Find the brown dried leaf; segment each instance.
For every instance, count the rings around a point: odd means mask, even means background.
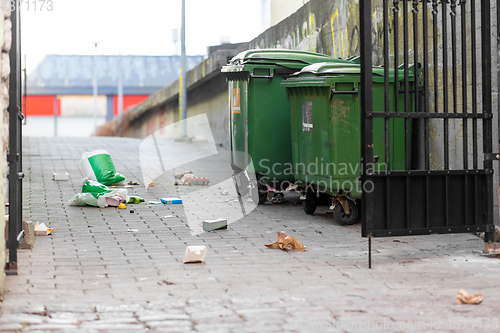
[[[455,298],[455,302],[458,304],[478,304],[482,302],[483,300],[483,296],[481,292],[474,294],[470,295],[464,290],[460,290]]]

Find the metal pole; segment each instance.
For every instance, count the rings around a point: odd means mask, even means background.
[[[27,102],[27,65],[26,54],[24,57],[24,97],[23,104],[22,108],[24,116],[24,120],[23,124],[26,124],[27,122],[27,110],[26,106]]]
[[[56,94],[54,101],[54,136],[57,137],[58,135],[58,130],[57,132],[58,126],[58,99]]]
[[[123,91],[122,70],[122,57],[120,52],[118,59],[118,135],[122,137],[121,126],[122,117],[123,109]]]
[[[23,118],[21,107],[21,64],[20,41],[20,13],[17,5],[11,13],[12,31],[12,44],[9,56],[11,68],[9,82],[9,104],[8,108],[9,116],[9,152],[8,156],[9,168],[9,235],[7,245],[9,249],[9,261],[6,265],[6,275],[17,275],[17,251],[20,239],[22,238],[22,192],[21,194],[23,176],[21,162],[21,122]]]
[[[93,59],[93,90],[94,108],[93,112],[94,130],[94,134],[98,133],[97,132],[97,79],[96,62],[97,48],[98,42],[94,42],[95,46],[95,51]]]
[[[187,102],[186,79],[186,56],[185,33],[185,0],[182,0],[181,37],[181,56],[180,61],[179,96],[179,106],[180,120],[185,120],[187,117]],[[187,134],[187,126],[186,121],[183,121],[181,128],[181,136],[186,138]]]

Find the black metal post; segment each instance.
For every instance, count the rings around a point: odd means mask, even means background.
[[[21,110],[21,74],[20,29],[20,13],[17,5],[11,14],[12,30],[12,44],[10,52],[10,63],[11,67],[9,83],[9,105],[8,109],[9,113],[9,152],[8,156],[9,168],[9,236],[8,240],[9,260],[6,266],[6,274],[11,275],[17,275],[17,251],[22,232],[22,178],[23,176],[21,162],[21,129],[23,116]]]
[[[483,113],[492,113],[491,74],[491,17],[490,0],[481,0],[481,47],[482,69],[482,89]],[[483,150],[485,153],[492,152],[493,147],[492,142],[492,118],[485,118],[483,121]],[[487,221],[489,225],[493,224],[493,176],[491,172],[487,177]],[[487,242],[494,239],[494,231],[486,231],[484,240]],[[484,169],[493,169],[492,161],[484,159]]]
[[[372,174],[373,162],[373,119],[367,117],[367,113],[372,112],[373,106],[372,52],[371,33],[372,12],[371,7],[371,1],[360,1],[360,28],[361,84],[361,128],[364,134],[361,137],[361,181],[362,187],[366,182],[368,173]],[[366,237],[366,232],[367,228],[372,228],[373,224],[373,215],[365,212],[372,212],[374,203],[367,197],[366,191],[362,191],[362,203],[363,207],[362,212],[362,235]]]

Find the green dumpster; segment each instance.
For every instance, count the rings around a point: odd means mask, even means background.
[[[281,190],[289,183],[294,183],[294,176],[291,168],[292,162],[292,155],[290,133],[290,123],[288,101],[285,88],[279,85],[283,80],[310,64],[320,62],[352,63],[346,60],[336,59],[326,55],[308,52],[277,49],[264,49],[260,50],[247,50],[237,55],[221,70],[227,77],[229,97],[231,164],[235,176],[247,167],[250,158],[253,163],[259,191],[259,203],[266,201],[267,192],[266,184]],[[246,191],[247,179],[242,177],[236,181],[240,193]]]
[[[360,111],[361,106],[359,90],[360,84],[360,66],[356,64],[341,64],[317,63],[303,68],[300,72],[284,81],[280,84],[286,88],[290,106],[291,134],[294,176],[302,191],[303,206],[306,213],[313,214],[321,196],[331,199],[335,221],[343,225],[352,224],[358,216],[358,209],[354,200],[361,198],[362,191],[359,179],[361,167],[360,154],[361,126]],[[389,154],[390,170],[405,170],[405,135],[404,119],[390,119]],[[373,118],[373,154],[378,157],[379,162],[374,165],[375,171],[388,171],[385,164],[385,120],[381,118]],[[373,112],[384,112],[384,69],[376,66],[373,70]],[[389,70],[390,92],[390,112],[394,112],[394,87],[395,81],[401,87],[398,99],[399,112],[404,112],[404,96],[402,87],[404,79],[403,70],[398,71],[399,76],[396,80],[394,70]],[[410,106],[414,107],[414,66],[410,66]]]

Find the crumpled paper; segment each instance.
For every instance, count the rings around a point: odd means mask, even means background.
[[[269,248],[277,249],[278,248],[287,251],[287,250],[291,250],[304,251],[307,247],[303,245],[303,243],[297,241],[295,237],[292,235],[287,235],[283,232],[279,232],[277,238],[276,242],[272,244],[266,245],[265,246]]]
[[[478,304],[482,302],[483,300],[483,296],[481,292],[474,294],[470,295],[464,290],[460,290],[455,298],[455,302],[458,304]]]

